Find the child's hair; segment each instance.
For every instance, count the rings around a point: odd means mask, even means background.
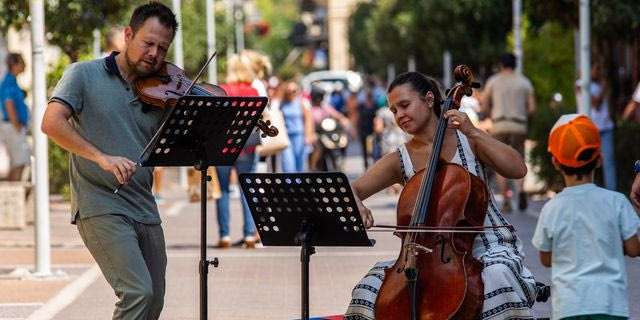
[[[581,180],[583,175],[589,175],[596,167],[599,158],[596,158],[582,166],[578,167],[571,167],[560,164],[561,169],[566,175],[577,176],[577,179]],[[598,150],[594,148],[589,148],[591,149],[586,149],[581,152],[578,156],[578,160],[587,160],[591,158],[595,152],[598,152]]]
[[[394,79],[390,84],[387,91],[388,94],[397,86],[409,83],[414,91],[418,92],[421,98],[424,98],[429,91],[433,93],[434,97],[434,110],[437,117],[440,117],[441,112],[442,98],[440,86],[436,80],[421,73],[412,71],[403,73],[394,78]]]

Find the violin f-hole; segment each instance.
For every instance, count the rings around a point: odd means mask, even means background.
[[[440,259],[443,264],[446,264],[450,262],[451,260],[450,256],[445,259],[444,254],[444,237],[440,234],[436,236],[437,244],[439,244],[441,249],[440,255]]]

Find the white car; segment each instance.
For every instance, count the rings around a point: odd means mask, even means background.
[[[363,78],[359,73],[352,71],[346,71],[327,70],[323,71],[319,71],[313,72],[305,76],[301,81],[302,89],[306,92],[310,92],[313,85],[316,86],[324,90],[328,95],[332,92],[346,87],[348,89],[353,92],[356,92],[360,90],[363,84]]]

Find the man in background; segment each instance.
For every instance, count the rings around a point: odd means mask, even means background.
[[[528,79],[515,71],[516,59],[514,55],[509,53],[503,53],[500,57],[499,72],[488,79],[486,83],[481,103],[484,113],[490,117],[493,123],[490,133],[498,140],[514,148],[524,157],[524,145],[528,131],[528,122],[536,110],[536,105],[533,87]],[[504,200],[502,210],[505,214],[512,211],[510,194],[508,188],[508,180],[496,174],[496,181]],[[524,211],[527,207],[527,196],[523,189],[523,179],[518,179],[517,184],[519,193],[518,208]]]
[[[24,101],[25,97],[25,92],[17,85],[17,76],[25,70],[25,64],[21,55],[16,53],[10,53],[7,57],[7,63],[8,71],[0,86],[0,103],[2,120],[0,124],[0,141],[6,145],[9,155],[10,160],[9,173],[7,180],[12,181],[19,181],[22,176],[23,169],[30,161],[31,152],[27,140],[27,126],[29,119],[29,110]]]

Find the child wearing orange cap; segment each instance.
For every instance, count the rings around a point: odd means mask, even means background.
[[[597,128],[587,116],[576,114],[562,115],[551,130],[548,142],[553,165],[563,175],[566,188],[543,206],[532,241],[534,246],[539,249],[541,264],[552,269],[553,319],[626,319],[629,315],[627,297],[627,279],[624,260],[624,254],[632,257],[640,255],[640,242],[637,235],[640,219],[627,198],[622,194],[596,186],[593,182],[593,171],[601,165],[600,136]]]

